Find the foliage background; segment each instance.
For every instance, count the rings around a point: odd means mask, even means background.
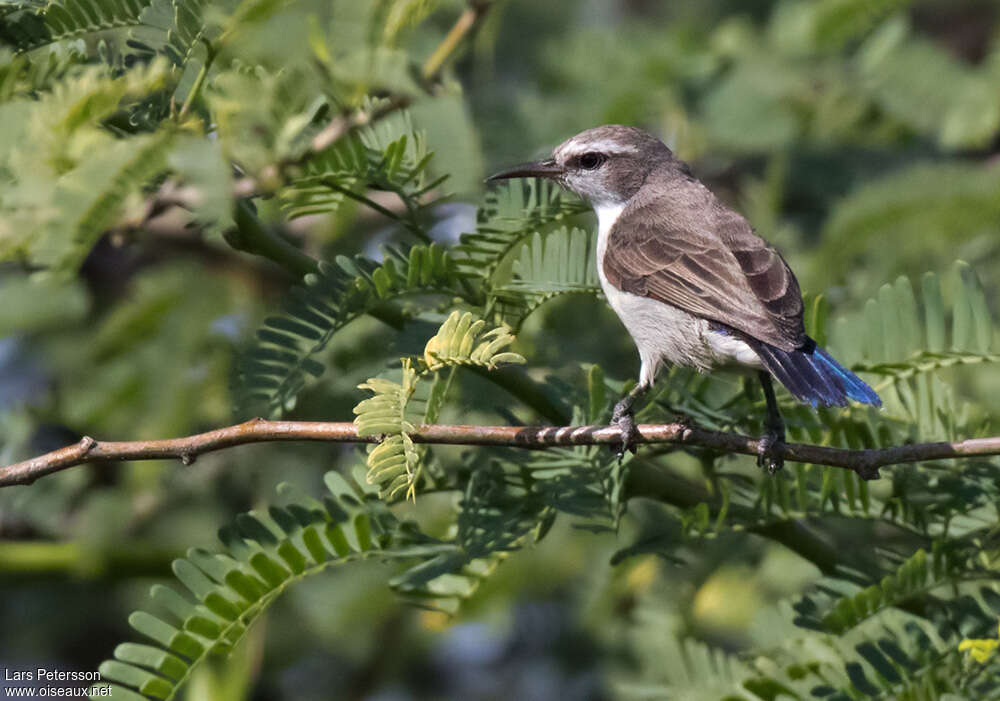
[[[123,440],[181,435],[229,423],[241,412],[242,356],[262,323],[285,305],[296,276],[258,254],[247,239],[231,194],[245,178],[270,196],[256,201],[259,218],[309,255],[326,261],[433,238],[446,245],[475,228],[485,172],[536,155],[584,128],[611,121],[641,125],[661,135],[696,172],[783,251],[815,305],[809,320],[845,361],[873,371],[888,404],[884,414],[789,412],[793,436],[854,446],[998,434],[1000,378],[990,364],[1000,264],[1000,4],[987,1],[838,0],[671,3],[602,0],[498,3],[428,86],[418,72],[465,7],[463,2],[198,2],[189,27],[168,1],[107,3],[65,0],[66,8],[143,6],[142,22],[97,23],[59,39],[31,22],[42,2],[0,2],[0,284],[0,435],[4,463],[58,447],[84,434]],[[778,681],[804,696],[913,698],[1000,693],[991,666],[973,667],[954,647],[962,637],[992,637],[996,461],[895,468],[871,488],[814,466],[764,480],[748,459],[645,451],[658,470],[632,474],[625,516],[588,529],[566,508],[542,540],[507,557],[453,616],[412,606],[386,585],[400,567],[375,561],[354,563],[289,587],[230,658],[200,667],[183,692],[192,698],[723,698],[739,689],[772,699]],[[189,469],[165,462],[91,466],[0,492],[0,661],[7,668],[93,669],[132,634],[126,620],[188,547],[213,547],[215,530],[246,510],[266,508],[282,481],[319,496],[327,470],[349,471],[365,457],[353,447],[260,444],[205,456]],[[562,295],[549,266],[515,250],[475,292],[495,319],[519,322],[517,349],[551,406],[595,420],[638,370],[634,349],[605,303],[591,294]],[[401,328],[386,323],[385,308],[352,320],[318,356],[327,372],[283,404],[295,418],[346,419],[366,394],[356,386],[381,372],[398,380],[399,356],[419,353],[451,307],[404,299]],[[365,138],[376,151],[408,132],[401,178],[353,160],[328,169],[316,159],[290,175],[310,139],[333,114],[388,94],[409,96],[407,119],[395,112]],[[744,431],[759,429],[760,398],[734,378],[701,379],[674,372],[644,418],[657,421],[679,408],[707,425]],[[479,374],[460,370],[440,419],[482,424],[552,419]],[[462,489],[449,488],[392,507],[396,514],[443,538]],[[837,597],[899,571],[901,585],[870,596],[870,611],[823,618]],[[519,221],[531,253],[566,223],[590,231],[594,222],[566,199],[557,224]],[[198,197],[151,219],[146,204],[168,174]],[[565,289],[592,289],[586,259],[575,253]],[[479,460],[454,447],[434,452],[445,471]],[[217,51],[198,97],[186,104],[207,57],[202,37]],[[602,466],[610,460],[593,451],[560,457]],[[181,110],[191,118],[182,129],[161,127]]]

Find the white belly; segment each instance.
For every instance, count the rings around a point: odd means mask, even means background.
[[[605,296],[636,344],[641,359],[640,384],[651,386],[660,367],[665,363],[694,367],[701,371],[722,365],[762,367],[759,359],[748,344],[737,338],[712,331],[709,322],[671,305],[648,298],[621,291],[607,281],[603,264],[608,235],[625,205],[595,206],[599,222],[597,253],[598,274]]]

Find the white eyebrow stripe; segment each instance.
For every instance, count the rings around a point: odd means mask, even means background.
[[[609,154],[638,153],[638,148],[632,145],[624,144],[618,141],[607,139],[599,139],[601,140],[578,142],[580,143],[568,143],[558,152],[557,156],[562,156],[571,157],[585,153],[594,152]]]

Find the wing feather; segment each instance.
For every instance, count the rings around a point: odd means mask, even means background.
[[[753,338],[790,352],[806,344],[801,293],[794,275],[780,254],[754,233],[747,220],[720,204],[698,181],[685,180],[667,194],[654,197],[637,195],[611,228],[603,259],[604,272],[609,282],[624,291],[665,302],[693,314],[727,325]]]

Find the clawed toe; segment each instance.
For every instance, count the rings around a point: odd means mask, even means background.
[[[782,469],[784,464],[783,458],[779,455],[775,455],[775,449],[784,445],[784,437],[777,432],[770,431],[761,437],[758,443],[756,463],[758,467],[766,469],[768,473],[773,475]]]
[[[622,437],[622,442],[615,453],[620,464],[624,458],[626,450],[634,454],[638,451],[636,445],[639,437],[639,433],[633,415],[629,412],[621,415],[613,419],[613,424],[620,429]]]
[[[615,407],[610,425],[616,426],[621,431],[622,443],[618,446],[612,445],[611,448],[615,453],[620,464],[624,458],[626,451],[635,454],[637,450],[636,446],[639,436],[639,434],[631,408],[620,405]]]
[[[636,400],[648,391],[650,385],[640,384],[631,389],[628,395],[616,404],[612,414],[611,425],[616,427],[621,431],[622,443],[617,449],[612,444],[611,448],[615,451],[620,465],[627,450],[634,454],[637,452],[636,445],[640,435],[635,423],[633,406]]]

